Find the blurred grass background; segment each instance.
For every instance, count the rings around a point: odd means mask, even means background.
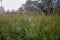
[[[53,16],[49,15],[51,16],[46,15],[48,16],[44,15],[33,15],[27,14],[29,15],[24,14],[26,15],[14,14],[0,14],[0,40],[60,40],[60,16],[57,15]]]

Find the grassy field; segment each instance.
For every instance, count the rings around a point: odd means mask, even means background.
[[[28,15],[24,14],[26,15],[14,14],[0,14],[0,40],[60,40],[60,16],[55,15],[57,16],[52,16],[38,15]]]

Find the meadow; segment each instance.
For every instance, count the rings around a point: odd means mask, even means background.
[[[23,14],[14,14],[10,13],[12,14],[0,14],[0,40],[60,40],[60,16],[56,15],[53,16],[49,15],[51,16],[45,15],[37,15],[33,14],[35,15],[26,14],[22,15]]]

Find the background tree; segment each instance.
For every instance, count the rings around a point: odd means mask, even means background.
[[[1,2],[3,1],[1,0],[0,0]]]
[[[47,8],[48,13],[50,14],[51,10],[50,12],[50,7],[52,0],[41,0],[41,1]]]
[[[38,11],[42,10],[41,11],[50,13],[50,7],[52,0],[27,0],[25,4],[23,5],[24,9],[24,10],[29,11],[35,11],[40,10]]]
[[[23,7],[21,7],[20,6],[19,11],[23,11]]]
[[[26,2],[26,6],[27,5],[31,4],[32,1],[31,0],[27,0]]]

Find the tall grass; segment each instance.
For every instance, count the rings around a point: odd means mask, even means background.
[[[13,14],[4,14],[1,16],[0,14],[0,40],[60,40],[60,16],[52,16],[38,15],[27,15]]]

